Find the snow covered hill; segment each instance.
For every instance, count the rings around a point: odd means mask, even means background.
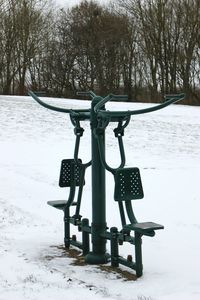
[[[108,272],[96,266],[84,266],[76,265],[73,258],[67,255],[63,247],[63,234],[62,213],[46,205],[47,200],[66,199],[66,190],[58,187],[60,161],[64,158],[73,158],[74,139],[73,128],[67,115],[49,111],[41,107],[29,97],[0,96],[0,238],[0,300],[53,300],[80,299],[153,300],[200,300],[199,254],[200,250],[200,135],[200,107],[173,105],[161,111],[134,117],[126,130],[124,139],[128,166],[140,167],[145,195],[143,200],[134,202],[134,210],[139,221],[154,221],[164,225],[165,229],[157,233],[154,238],[143,237],[143,252],[144,276],[135,281],[129,281],[114,272]],[[108,226],[120,226],[120,221],[117,205],[113,200],[113,178],[107,173],[107,218]],[[114,166],[118,164],[117,142],[110,127],[107,129],[107,159]],[[87,172],[85,191],[83,199],[82,216],[91,218],[91,197],[90,172]],[[90,158],[90,125],[86,123],[80,154],[84,162]],[[87,101],[52,99],[46,99],[50,103],[67,107],[86,108],[91,104]],[[146,104],[112,103],[107,106],[113,109],[131,109],[149,106]],[[131,253],[132,247],[127,245],[121,248],[121,253],[125,256]]]

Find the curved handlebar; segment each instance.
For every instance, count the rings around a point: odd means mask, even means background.
[[[116,96],[112,95],[110,95],[106,97],[96,105],[94,109],[97,114],[98,112],[98,115],[104,117],[104,116],[111,117],[119,117],[135,115],[147,113],[162,109],[163,108],[171,104],[184,99],[185,98],[185,94],[179,94],[175,95],[166,95],[165,100],[166,98],[166,101],[158,105],[151,107],[143,109],[136,110],[120,111],[113,111],[101,110],[100,108],[106,103],[111,100],[112,100],[116,99]],[[118,99],[122,99],[121,96],[117,96]]]
[[[37,102],[42,106],[51,110],[59,112],[68,113],[76,112],[79,113],[84,112],[88,112],[91,110],[89,109],[68,109],[55,106],[48,104],[44,102],[35,95],[35,93],[31,91],[28,91],[28,94]]]
[[[128,96],[124,95],[116,95],[110,94],[95,105],[94,109],[96,113],[98,113],[99,118],[100,117],[111,117],[115,118],[141,114],[147,113],[162,109],[162,108],[166,107],[171,104],[184,99],[185,98],[185,94],[170,95],[166,95],[165,98],[166,101],[162,103],[155,106],[143,109],[136,110],[120,111],[110,111],[101,109],[108,101],[113,100],[126,100]],[[80,118],[85,119],[89,119],[89,117],[90,109],[68,109],[51,105],[44,102],[33,92],[29,90],[28,94],[37,102],[42,106],[49,109],[54,111],[72,114],[80,114]],[[85,93],[81,92],[77,93],[80,95],[88,95],[92,97],[93,98],[97,96],[94,93],[90,91]]]

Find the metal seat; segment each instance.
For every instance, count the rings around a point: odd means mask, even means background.
[[[60,210],[64,210],[66,207],[75,206],[79,206],[77,210],[77,214],[79,211],[83,185],[85,184],[84,176],[85,170],[84,166],[75,163],[74,159],[65,159],[61,161],[61,165],[59,181],[59,186],[62,187],[70,187],[70,191],[69,196],[67,202],[66,200],[62,200],[48,201],[47,204]],[[74,199],[76,186],[78,186],[80,190],[77,202],[74,202]],[[79,158],[79,162],[81,163],[81,161]]]
[[[114,199],[118,202],[123,229],[124,230],[128,230],[136,232],[142,235],[152,236],[156,235],[154,231],[160,229],[164,229],[164,226],[153,222],[138,222],[135,216],[132,208],[131,201],[132,200],[142,199],[144,196],[140,172],[138,168],[120,168],[116,170],[114,176],[115,180],[115,184]],[[125,203],[126,213],[127,213],[130,224],[127,224],[125,214],[123,202]]]

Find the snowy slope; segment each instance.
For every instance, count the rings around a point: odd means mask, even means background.
[[[74,142],[73,128],[67,115],[49,111],[41,107],[29,97],[20,97],[0,96],[0,224],[0,300],[22,300],[85,299],[166,300],[195,300],[200,299],[200,262],[198,258],[200,251],[200,187],[199,183],[200,173],[200,108],[175,105],[154,113],[134,117],[126,131],[124,140],[127,156],[127,165],[140,167],[146,198],[133,204],[139,221],[153,221],[165,225],[165,230],[158,232],[154,238],[143,237],[143,252],[144,276],[136,281],[127,281],[115,273],[103,271],[95,266],[83,266],[73,265],[73,259],[67,256],[63,248],[63,228],[61,212],[46,205],[47,200],[58,199],[65,199],[67,190],[58,188],[58,181],[60,162],[63,158],[72,158]],[[120,226],[118,209],[113,199],[113,178],[107,173],[107,218],[108,226]],[[112,130],[108,127],[107,136],[107,160],[114,166],[118,166],[117,142],[114,137]],[[91,218],[90,187],[90,171],[88,171],[83,201],[82,216]],[[80,153],[84,162],[90,158],[90,139],[89,124],[85,123],[85,130]],[[50,103],[67,107],[89,107],[89,102],[55,99],[47,99]],[[114,109],[131,109],[149,106],[145,104],[111,103],[107,107]],[[124,257],[133,250],[127,245],[120,250]]]

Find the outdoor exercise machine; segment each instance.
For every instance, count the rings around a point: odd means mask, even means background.
[[[121,101],[126,100],[126,96],[116,95],[111,94],[104,98],[96,95],[92,91],[77,93],[81,96],[88,96],[92,98],[90,109],[68,109],[54,106],[43,101],[33,92],[29,90],[29,95],[33,97],[39,104],[48,109],[55,111],[69,114],[72,123],[74,127],[74,132],[76,137],[75,141],[74,158],[62,160],[60,173],[59,187],[69,187],[69,196],[67,200],[48,201],[48,204],[64,212],[64,239],[65,247],[68,248],[72,245],[80,248],[87,264],[104,264],[110,261],[113,267],[117,267],[121,264],[135,270],[138,278],[143,275],[142,255],[142,235],[152,237],[155,235],[155,230],[164,229],[163,225],[158,224],[151,222],[138,222],[134,214],[131,201],[138,199],[142,199],[144,195],[139,169],[135,167],[129,168],[125,167],[125,153],[123,143],[124,130],[128,126],[131,116],[152,112],[163,108],[171,104],[184,99],[184,94],[172,95],[167,95],[162,103],[152,107],[137,110],[119,111],[112,111],[106,110],[105,105],[108,101],[115,100]],[[115,183],[114,192],[114,199],[118,204],[122,226],[119,231],[115,226],[109,229],[106,222],[106,192],[105,171],[107,170],[113,174]],[[112,122],[118,124],[114,130],[114,134],[118,141],[121,160],[119,167],[113,169],[107,162],[105,156],[105,135],[107,126]],[[88,219],[84,218],[80,215],[80,211],[83,189],[85,182],[85,171],[90,165],[92,169],[91,184],[92,192],[92,223],[90,224]],[[89,121],[91,130],[91,162],[83,163],[79,156],[79,150],[80,140],[83,134],[84,130],[81,126],[81,121]],[[127,259],[119,255],[119,248],[125,241],[135,246],[135,260],[129,255]],[[75,236],[70,234],[70,224],[77,226],[82,235],[82,241],[77,241]],[[110,255],[106,251],[106,245],[108,239],[110,242]],[[74,205],[75,211],[72,216],[70,210]],[[90,234],[91,236],[92,251],[90,251]],[[134,237],[130,234],[134,231]],[[77,198],[75,202],[75,195]]]

